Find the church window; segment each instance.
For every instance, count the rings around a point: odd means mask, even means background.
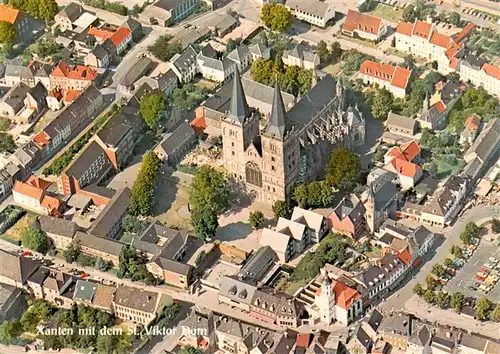
[[[275,171],[275,167],[273,164],[271,167],[272,171]]]
[[[236,146],[235,145],[233,141],[231,144],[232,144],[232,147]]]
[[[245,167],[246,181],[251,184],[261,187],[262,185],[262,173],[257,165],[253,162],[248,162]]]
[[[272,163],[273,162],[275,161],[275,157],[273,155],[271,158]]]
[[[272,144],[270,144],[270,150],[275,153],[277,152],[277,148],[276,145]]]
[[[273,186],[273,193],[276,192],[275,188]]]
[[[235,156],[235,152],[233,150],[232,152],[232,156]]]

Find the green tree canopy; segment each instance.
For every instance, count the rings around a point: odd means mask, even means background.
[[[229,194],[229,187],[228,182],[223,173],[209,166],[202,166],[197,171],[193,179],[191,186],[191,190],[189,200],[190,207],[193,209],[202,208],[206,208],[214,210],[217,215],[223,213],[228,208],[229,204],[228,200]]]
[[[472,243],[472,239],[478,237],[480,228],[473,222],[468,222],[464,230],[460,235],[460,240],[466,244],[470,244]]]
[[[374,117],[379,120],[385,121],[388,115],[392,108],[394,102],[394,98],[391,92],[384,88],[380,88],[373,90],[368,94],[368,98],[367,103],[371,107],[371,111]]]
[[[0,43],[7,44],[9,45],[13,43],[17,35],[16,29],[13,24],[10,23],[5,21],[0,21]]]
[[[209,240],[213,239],[216,235],[216,231],[219,225],[218,220],[218,216],[215,210],[207,206],[202,206],[194,208],[191,212],[191,222],[194,228],[195,232],[198,237],[202,239]]]
[[[0,132],[0,152],[6,152],[13,153],[16,149],[17,147],[12,136],[12,135],[9,134],[4,132]]]
[[[261,211],[253,211],[255,212],[251,212],[249,216],[249,220],[250,224],[254,230],[260,229],[262,226],[265,220],[264,215]]]
[[[424,289],[420,283],[418,283],[414,286],[413,291],[413,293],[419,296],[422,296],[425,290]]]
[[[493,304],[489,299],[485,298],[480,298],[476,303],[476,311],[475,316],[476,314],[476,319],[481,320],[486,320],[490,318],[491,313],[493,309]]]
[[[154,202],[154,193],[156,185],[156,178],[161,165],[161,160],[154,152],[150,151],[144,155],[138,176],[132,187],[131,199],[130,201],[129,210],[132,215],[148,215],[151,213]]]
[[[174,55],[182,52],[182,44],[178,41],[173,41],[173,36],[166,34],[168,35],[163,35],[158,38],[153,45],[148,48],[151,53],[158,59],[162,61],[169,61]]]
[[[17,337],[21,334],[21,331],[22,327],[18,319],[13,321],[4,321],[0,326],[0,343],[7,345],[8,345],[12,344]]]
[[[288,206],[288,204],[283,200],[278,200],[273,204],[272,208],[275,218],[278,219],[281,217],[288,219],[291,217],[292,212]]]
[[[450,305],[455,311],[460,312],[464,304],[464,298],[465,298],[463,294],[459,292],[455,293],[451,294]]]
[[[202,350],[193,347],[188,345],[188,346],[183,347],[179,352],[179,354],[202,354],[203,352]]]
[[[491,320],[495,322],[500,322],[500,303],[497,303],[495,307],[495,308],[491,314]]]
[[[496,218],[495,217],[492,221],[492,231],[495,233],[500,233],[500,220]]]
[[[36,229],[27,228],[22,232],[21,237],[22,244],[23,246],[32,250],[38,252],[45,254],[48,250],[48,243],[47,238],[44,232],[40,230]]]
[[[289,27],[291,23],[292,19],[291,14],[286,7],[280,4],[276,3],[267,3],[262,7],[261,14],[261,19],[268,28],[275,31],[281,32],[285,32]]]
[[[359,178],[361,168],[360,159],[358,155],[344,148],[339,148],[334,150],[329,159],[326,169],[326,180],[330,185],[338,188],[345,186],[354,185]]]
[[[142,118],[145,122],[148,127],[152,130],[156,128],[159,120],[161,112],[166,108],[167,104],[165,98],[162,94],[158,93],[150,93],[143,96],[140,101],[140,113]]]
[[[445,271],[443,266],[441,264],[437,263],[432,266],[432,270],[431,272],[438,277],[439,277],[443,276]]]

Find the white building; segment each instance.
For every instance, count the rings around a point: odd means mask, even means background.
[[[383,24],[382,19],[377,17],[371,16],[367,14],[352,10],[349,10],[345,21],[342,28],[342,33],[353,37],[356,35],[361,38],[377,42],[387,33],[387,27]]]
[[[366,84],[378,84],[378,86],[386,89],[392,93],[394,97],[403,98],[405,97],[412,71],[407,69],[386,64],[377,63],[369,60],[367,60],[361,65],[358,76]]]
[[[292,0],[288,0],[285,6],[289,9],[293,16],[302,21],[304,21],[316,26],[321,27],[326,27],[329,20],[336,18],[335,17],[335,10],[332,6],[330,1],[326,1],[314,0],[310,1]]]
[[[305,44],[301,43],[291,50],[287,50],[283,52],[282,60],[285,65],[290,66],[298,66],[301,68],[308,70],[314,70],[320,63],[320,59],[318,54],[308,49]]]

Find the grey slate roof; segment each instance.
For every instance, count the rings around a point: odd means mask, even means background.
[[[246,263],[240,270],[237,276],[241,280],[249,282],[256,282],[260,280],[260,277],[271,268],[278,259],[276,254],[273,249],[269,246],[265,246],[260,248],[250,257]]]
[[[14,109],[15,113],[21,110],[24,105],[24,101],[26,94],[30,92],[31,88],[23,83],[20,83],[10,89],[4,97],[2,101],[9,106]]]
[[[416,122],[413,118],[408,117],[397,114],[390,111],[388,115],[387,124],[389,126],[394,126],[406,129],[413,131],[415,130]]]
[[[31,259],[17,256],[0,249],[0,276],[2,276],[20,283],[24,283],[39,267],[40,263]]]
[[[193,129],[189,123],[183,122],[175,131],[171,133],[166,135],[164,139],[159,143],[159,147],[168,155],[176,149],[183,143],[188,139],[194,137],[195,133]]]
[[[373,185],[369,189],[370,192],[374,193],[374,199],[375,203],[374,204],[375,210],[379,210],[383,208],[398,192],[396,187],[386,175],[384,175],[371,184]]]
[[[78,4],[72,2],[61,10],[57,15],[66,17],[72,22],[76,21],[81,15],[82,15],[83,11],[82,7]]]
[[[484,352],[485,349],[488,342],[488,340],[484,338],[477,335],[474,335],[463,332],[462,335],[460,342],[460,345],[465,347],[474,349],[480,352]]]
[[[428,326],[429,325],[423,324],[418,330],[414,331],[413,332],[411,336],[409,341],[414,344],[419,346],[424,347],[429,343],[432,337],[432,334]]]
[[[175,56],[171,59],[173,59],[172,63],[181,73],[185,71],[195,63],[196,61],[197,54],[193,47],[190,45],[179,55],[176,58]]]
[[[102,45],[98,45],[90,52],[95,55],[95,57],[99,59],[100,60],[104,59],[108,54],[108,52]]]
[[[294,10],[299,10],[303,12],[317,16],[323,19],[325,15],[330,6],[328,1],[312,0],[313,1],[293,0],[287,0],[286,6]]]
[[[188,276],[188,275],[191,270],[191,266],[189,265],[160,256],[161,257],[152,257],[151,262],[155,263],[161,268],[181,275]]]
[[[74,241],[80,245],[112,255],[118,257],[120,254],[121,250],[124,245],[120,242],[110,239],[102,237],[95,236],[90,234],[78,231],[75,236]]]
[[[128,207],[131,194],[130,188],[126,187],[122,189],[117,191],[111,200],[97,218],[89,229],[87,233],[100,237],[107,237],[110,231],[113,227],[121,218],[125,214]]]
[[[129,16],[121,25],[121,27],[127,28],[132,32],[138,28],[142,26],[140,22]]]
[[[297,58],[304,61],[312,63],[317,55],[317,54],[311,51],[307,45],[303,43],[299,43],[298,45],[293,48],[294,49],[284,51],[283,56],[285,57],[289,56],[295,58]],[[306,6],[310,5],[309,1]]]
[[[229,110],[228,118],[234,121],[238,121],[242,125],[249,116],[250,118],[250,112],[242,86],[241,77],[238,68],[236,68],[233,81],[233,86]]]
[[[243,62],[244,58],[248,56],[249,50],[247,46],[243,44],[239,44],[233,51],[228,54],[227,58],[228,58],[236,62]]]
[[[284,139],[286,135],[291,129],[291,125],[287,118],[287,115],[280,88],[278,83],[276,83],[274,91],[274,95],[272,108],[271,115],[266,131],[266,133],[277,138]]]
[[[78,180],[88,171],[90,167],[96,160],[100,154],[104,156],[105,163],[108,168],[104,167],[100,170],[106,170],[111,167],[111,163],[107,155],[104,150],[96,141],[92,141],[85,149],[81,155],[79,155],[67,169],[66,174],[74,177]]]
[[[351,196],[344,197],[335,208],[334,211],[338,218],[342,220],[347,217],[354,222],[357,222],[363,218],[364,216],[365,209],[363,205],[355,195],[349,195]]]
[[[263,54],[269,49],[264,46],[264,45],[260,43],[256,43],[256,44],[249,46],[248,48],[251,53],[261,56],[265,55]]]
[[[467,151],[464,156],[466,157],[476,155],[481,161],[483,163],[488,159],[492,152],[498,149],[498,145],[500,144],[500,118],[496,118],[489,121],[484,127],[482,131]]]
[[[146,57],[141,57],[134,65],[121,79],[119,84],[123,86],[128,87],[132,85],[143,76],[147,75],[149,71],[152,71],[156,65],[152,60]]]
[[[40,225],[42,231],[46,233],[50,233],[69,238],[73,238],[75,234],[78,230],[78,226],[74,222],[60,218],[49,216],[44,215],[39,217],[39,221]]]
[[[219,290],[219,294],[223,296],[227,297],[237,302],[242,303],[249,305],[253,299],[256,287],[245,283],[234,278],[226,276],[221,278]]]
[[[29,67],[17,65],[9,64],[7,64],[5,68],[5,77],[19,77],[23,79],[33,79],[34,77],[33,73]]]
[[[382,314],[376,309],[374,309],[369,318],[367,324],[372,328],[374,332],[378,332],[377,331],[382,322],[384,318]]]

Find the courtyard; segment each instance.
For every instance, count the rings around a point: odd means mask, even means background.
[[[378,3],[374,10],[369,13],[370,15],[382,18],[383,19],[393,22],[397,22],[401,20],[402,19],[403,11],[402,9],[398,8],[388,5]]]

